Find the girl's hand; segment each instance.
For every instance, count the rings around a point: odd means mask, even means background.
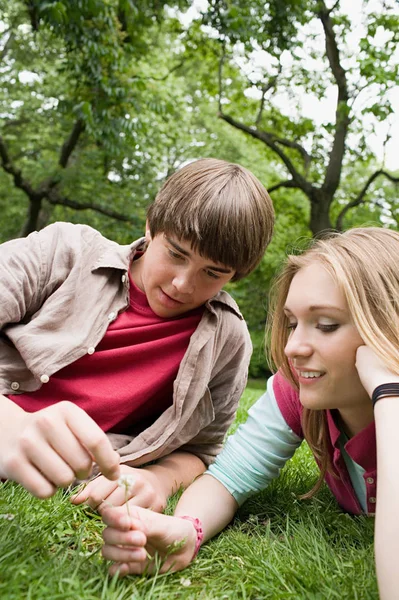
[[[194,526],[190,521],[176,517],[168,516],[137,507],[131,507],[129,516],[125,507],[116,507],[114,508],[105,508],[102,513],[103,520],[107,526],[103,532],[104,545],[102,551],[103,557],[115,563],[109,569],[111,576],[118,572],[120,576],[131,574],[151,573],[158,569],[162,573],[169,571],[178,571],[189,565],[193,557],[197,536]]]
[[[126,465],[120,465],[120,471],[121,475],[128,475],[132,477],[133,482],[129,487],[127,491],[125,487],[119,485],[117,481],[111,481],[102,476],[100,476],[88,483],[82,491],[71,497],[71,501],[75,504],[87,503],[92,508],[101,512],[108,507],[122,506],[128,498],[129,502],[129,506],[137,506],[150,509],[157,512],[161,512],[164,508],[167,500],[162,492],[161,487],[157,479],[156,475],[149,470],[130,467]]]
[[[376,387],[382,384],[387,383],[399,382],[399,376],[393,373],[387,368],[385,364],[375,353],[372,349],[365,345],[361,345],[357,350],[356,359],[356,366],[361,382],[371,398],[373,392]]]

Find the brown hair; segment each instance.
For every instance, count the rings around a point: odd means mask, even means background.
[[[272,237],[274,222],[274,212],[272,202],[265,188],[253,174],[242,166],[216,159],[208,158],[190,163],[172,175],[165,183],[148,209],[147,216],[151,237],[161,233],[175,236],[179,239],[189,241],[193,250],[198,252],[204,257],[232,268],[235,272],[233,282],[248,275],[259,264]]]
[[[279,368],[294,387],[298,388],[290,367],[288,359],[284,352],[288,337],[288,320],[284,312],[284,307],[292,279],[299,270],[315,262],[320,263],[330,274],[344,293],[352,320],[364,342],[374,350],[392,372],[399,374],[398,346],[399,342],[399,274],[399,233],[390,229],[372,227],[351,229],[343,233],[332,233],[322,239],[314,240],[309,248],[301,255],[288,257],[284,267],[274,286],[269,324],[271,333],[270,356],[275,367]],[[310,497],[318,490],[327,471],[333,473],[328,454],[328,433],[325,410],[309,410],[304,406],[302,416],[302,426],[305,437],[320,466],[321,473],[316,485],[305,497]]]

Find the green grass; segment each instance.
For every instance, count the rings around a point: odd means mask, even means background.
[[[205,545],[191,567],[177,574],[146,577],[110,578],[107,573],[107,565],[100,556],[102,522],[100,518],[85,508],[71,506],[67,494],[60,492],[47,502],[34,499],[19,486],[10,482],[0,485],[0,599],[5,600],[157,600],[170,599],[193,600],[300,599],[313,600],[336,599],[378,599],[373,550],[373,520],[366,517],[350,517],[339,510],[327,487],[310,501],[300,501],[297,496],[309,489],[317,476],[317,470],[306,445],[302,445],[292,461],[287,464],[280,477],[269,488],[246,503],[240,510],[232,524],[221,534]],[[236,422],[243,422],[249,407],[263,391],[266,384],[250,381],[242,401]]]

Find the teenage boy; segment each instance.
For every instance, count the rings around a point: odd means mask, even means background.
[[[49,497],[59,488],[90,475],[94,461],[102,475],[91,481],[82,492],[73,498],[74,503],[86,502],[101,511],[101,504],[123,505],[126,492],[116,481],[122,474],[135,478],[128,491],[135,504],[161,512],[170,495],[202,473],[219,451],[245,385],[251,348],[248,330],[235,302],[221,287],[246,276],[258,265],[270,240],[274,218],[272,203],[262,184],[244,167],[214,159],[201,159],[182,168],[167,180],[148,211],[145,237],[128,246],[119,246],[88,226],[56,223],[25,238],[4,243],[0,250],[0,395],[0,477],[15,480],[37,497]]]

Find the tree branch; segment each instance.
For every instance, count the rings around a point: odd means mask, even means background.
[[[136,223],[138,222],[137,218],[128,216],[118,212],[106,208],[96,203],[79,203],[67,197],[59,195],[56,190],[50,190],[47,195],[48,202],[53,205],[62,205],[77,210],[93,210],[106,216],[120,221]]]
[[[95,203],[79,203],[64,196],[60,195],[56,188],[58,184],[58,180],[53,177],[46,178],[36,190],[22,175],[21,170],[16,168],[10,159],[6,145],[2,137],[0,135],[0,158],[3,169],[13,177],[15,186],[25,192],[29,199],[29,206],[27,223],[24,226],[24,235],[36,229],[37,221],[41,206],[41,202],[45,197],[51,205],[63,205],[78,210],[93,210],[106,216],[124,222],[138,223],[137,218],[128,216],[104,207]]]
[[[336,228],[341,231],[343,227],[343,221],[346,214],[349,210],[361,204],[365,201],[365,197],[368,190],[372,183],[380,176],[384,176],[395,184],[399,183],[399,177],[394,176],[387,172],[381,169],[379,169],[370,176],[361,190],[358,195],[343,208],[340,212],[337,218],[336,223]]]
[[[278,144],[295,149],[300,153],[304,161],[305,173],[307,173],[309,169],[311,161],[311,157],[303,147],[298,142],[292,141],[282,138],[278,138],[275,136],[275,142]]]
[[[11,46],[14,39],[14,33],[12,32],[10,32],[9,36],[2,49],[0,53],[0,62],[3,61],[7,54]]]
[[[10,158],[7,147],[3,138],[0,135],[0,158],[3,169],[13,177],[14,183],[16,187],[22,190],[31,198],[37,196],[36,192],[29,182],[23,177],[21,170],[15,167]]]
[[[225,121],[236,128],[246,133],[252,137],[261,141],[274,151],[278,155],[285,165],[297,187],[303,190],[305,194],[309,196],[313,185],[305,179],[297,170],[290,159],[281,149],[278,144],[289,146],[296,143],[280,139],[265,131],[250,127],[233,119],[231,116],[220,112],[218,116]]]
[[[223,70],[224,62],[226,57],[225,48],[225,43],[223,40],[222,45],[222,54],[219,61],[218,68],[218,107],[219,113],[222,113],[222,104],[223,82]]]
[[[85,129],[85,125],[82,119],[78,119],[75,123],[70,135],[64,143],[61,149],[59,160],[59,164],[62,168],[66,168],[70,157],[78,142],[80,136]]]
[[[165,76],[159,77],[147,76],[149,77],[133,76],[130,81],[140,80],[141,81],[164,81],[174,72],[183,66],[185,62],[185,60],[181,60],[181,61],[169,70]]]
[[[256,118],[255,123],[257,129],[261,120],[264,107],[265,96],[267,92],[275,87],[278,79],[278,76],[281,72],[282,67],[280,62],[279,67],[278,74],[270,78],[268,82],[265,83],[262,87],[262,92],[259,109],[258,114]]]
[[[276,190],[282,188],[297,188],[297,190],[299,186],[291,179],[291,180],[282,181],[276,184],[269,187],[268,185],[267,189],[270,194],[271,193]]]
[[[316,14],[322,23],[325,35],[325,41],[326,55],[334,78],[338,89],[338,96],[335,117],[335,134],[323,185],[323,187],[332,197],[339,186],[345,149],[345,143],[348,131],[350,121],[349,116],[349,95],[346,77],[346,73],[341,64],[338,46],[330,14],[333,9],[327,9],[324,0],[319,0],[319,9]]]

